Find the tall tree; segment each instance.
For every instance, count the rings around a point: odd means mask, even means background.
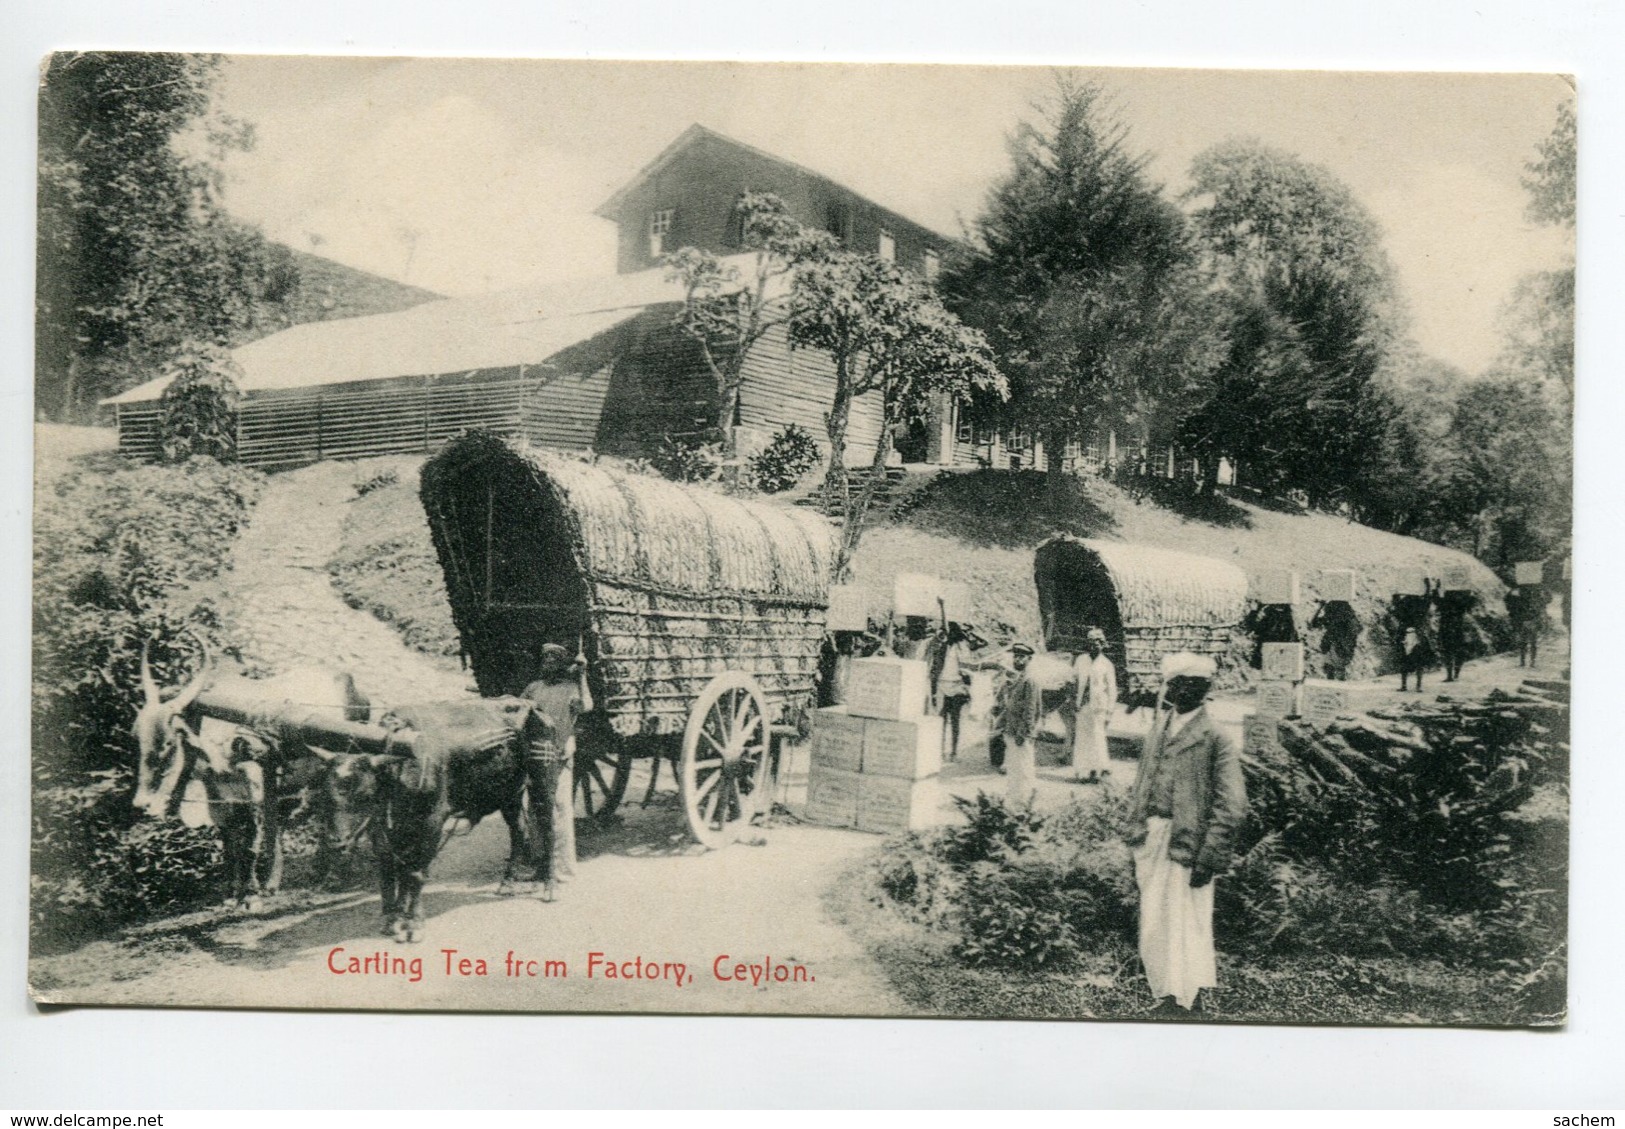
[[[211,110],[211,90],[220,64],[217,56],[90,52],[54,54],[46,65],[40,90],[36,321],[38,410],[57,419],[81,415],[96,398],[151,376],[166,355],[188,338],[226,341],[248,329],[271,274],[262,238],[228,218],[220,206],[219,161],[226,151],[251,144],[249,129]]]
[[[1394,406],[1375,380],[1405,318],[1376,223],[1343,184],[1322,168],[1251,141],[1227,141],[1198,155],[1193,164],[1191,198],[1203,201],[1193,215],[1241,321],[1232,324],[1232,338],[1257,331],[1262,310],[1274,336],[1268,347],[1254,350],[1262,366],[1250,378],[1233,348],[1224,379],[1269,389],[1268,431],[1277,438],[1264,447],[1254,446],[1252,471],[1267,481],[1305,491],[1314,505],[1348,503],[1359,511],[1376,479],[1387,473],[1377,459],[1394,448]],[[1187,430],[1218,435],[1224,421],[1186,420]],[[1295,374],[1291,381],[1277,379],[1282,370]]]
[[[904,424],[922,414],[932,393],[945,393],[960,399],[982,391],[1002,398],[1007,388],[982,334],[960,322],[919,277],[873,255],[837,252],[803,265],[795,277],[789,333],[794,344],[823,350],[832,358],[835,380],[826,421],[829,457],[826,473],[826,505],[839,507],[844,514],[843,547],[836,574],[844,577],[864,531],[868,511],[885,471],[895,437]],[[855,498],[849,497],[846,464],[847,432],[853,403],[864,394],[878,397],[883,418],[870,459],[871,473]]]
[[[790,279],[799,265],[826,257],[837,246],[832,235],[807,228],[792,216],[781,198],[771,193],[744,193],[735,208],[743,245],[750,256],[748,272],[706,250],[686,246],[663,257],[668,279],[683,284],[685,301],[675,320],[679,329],[699,345],[703,359],[715,382],[717,410],[714,427],[723,439],[729,467],[737,465],[733,428],[737,419],[744,368],[752,349],[766,335],[790,319]]]
[[[1507,355],[1502,361],[1539,379],[1549,380],[1573,397],[1575,278],[1572,260],[1558,269],[1528,273],[1519,281],[1507,311],[1508,330]],[[1527,215],[1536,222],[1565,228],[1572,234],[1576,221],[1576,118],[1572,101],[1560,104],[1553,131],[1539,147],[1538,156],[1527,164],[1523,185],[1529,195]]]
[[[1130,150],[1128,130],[1101,87],[1060,75],[1052,101],[1038,108],[1039,120],[1022,124],[1010,141],[1011,172],[994,188],[971,230],[972,247],[949,265],[940,285],[951,309],[986,334],[1012,389],[1002,421],[1044,437],[1052,490],[1059,491],[1065,443],[1108,426],[1132,425],[1147,438],[1159,425],[1156,407],[1217,360],[1194,248],[1183,215],[1145,175],[1146,157]]]

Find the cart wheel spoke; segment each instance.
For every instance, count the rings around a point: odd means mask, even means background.
[[[577,814],[589,820],[601,823],[610,817],[623,799],[631,773],[633,758],[631,754],[620,749],[614,735],[604,732],[581,737],[582,742],[592,742],[595,748],[588,750],[579,748],[573,764],[574,790],[577,797]]]
[[[684,735],[682,768],[679,773],[685,814],[691,832],[700,843],[712,847],[726,846],[741,823],[754,813],[759,793],[763,793],[768,750],[766,694],[752,677],[740,672],[728,672],[710,681],[694,702]]]

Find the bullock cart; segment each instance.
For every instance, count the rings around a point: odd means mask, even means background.
[[[421,493],[464,654],[483,697],[518,694],[535,678],[541,647],[556,642],[583,658],[592,705],[579,730],[574,775],[577,799],[590,817],[604,818],[621,801],[635,759],[666,756],[675,762],[686,823],[697,840],[711,847],[727,844],[767,795],[774,739],[800,725],[813,702],[837,541],[828,521],[804,509],[753,502],[542,452],[476,432],[448,445],[422,470]]]
[[[1077,652],[1084,648],[1085,633],[1090,626],[1101,628],[1107,636],[1107,652],[1116,664],[1119,684],[1126,698],[1155,693],[1160,683],[1160,659],[1184,650],[1212,656],[1223,666],[1228,660],[1234,630],[1246,614],[1247,577],[1239,567],[1223,561],[1148,546],[1056,535],[1043,542],[1035,552],[1035,576],[1044,641],[1048,650]]]

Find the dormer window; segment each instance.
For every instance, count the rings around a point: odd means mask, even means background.
[[[895,263],[896,259],[896,245],[894,236],[888,231],[880,230],[878,238],[878,246],[877,251],[879,258],[886,262]]]
[[[671,232],[676,209],[667,208],[653,211],[650,215],[649,228],[649,245],[651,258],[657,258],[665,253],[668,240]]]

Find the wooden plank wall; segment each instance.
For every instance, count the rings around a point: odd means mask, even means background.
[[[821,349],[791,349],[785,326],[774,327],[758,343],[746,361],[741,399],[741,424],[762,428],[771,435],[793,421],[807,430],[825,447],[826,419],[834,389],[834,362]],[[849,465],[869,465],[881,427],[881,407],[878,395],[870,394],[858,398],[852,406],[847,435],[847,461]]]
[[[118,453],[124,457],[142,461],[156,461],[160,456],[160,421],[161,413],[158,402],[153,402],[117,405],[115,411],[118,439]]]

